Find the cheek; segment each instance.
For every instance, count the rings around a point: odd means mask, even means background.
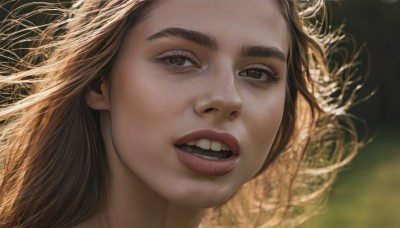
[[[170,103],[173,98],[170,99],[168,95],[168,91],[164,91],[163,86],[153,82],[150,83],[140,77],[131,78],[133,79],[125,79],[115,84],[112,100],[113,101],[111,109],[114,134],[118,134],[118,137],[124,142],[132,142],[132,139],[135,138],[149,142],[154,139],[159,138],[159,134],[163,134],[162,129],[165,129],[164,125],[168,124],[168,119],[171,113],[171,107]],[[145,141],[139,144],[144,145]]]
[[[115,78],[111,93],[111,130],[112,144],[115,149],[115,154],[119,157],[118,161],[123,163],[123,165],[136,175],[146,180],[151,180],[157,183],[165,183],[163,175],[166,169],[176,171],[175,167],[170,165],[175,163],[173,156],[165,156],[166,153],[171,154],[173,150],[170,137],[174,121],[179,115],[176,105],[174,107],[171,102],[177,101],[172,96],[176,93],[171,93],[167,87],[160,85],[163,81],[150,80],[140,76],[140,72],[131,72],[128,74],[117,74]],[[135,77],[127,77],[123,75],[135,75]]]
[[[120,68],[121,70],[115,74],[113,88],[111,92],[112,97],[111,100],[113,101],[111,110],[114,112],[118,122],[125,122],[136,129],[147,129],[150,131],[155,128],[162,129],[160,124],[167,124],[168,120],[171,116],[178,115],[181,110],[177,110],[176,103],[180,98],[170,84],[167,77],[162,77],[149,70],[151,67],[146,67],[145,63],[140,62],[140,59],[132,59],[133,62],[143,63],[133,65],[130,63],[121,64]]]
[[[150,71],[150,67],[144,63],[132,65],[128,63],[119,65],[119,70],[114,75],[111,93],[111,97],[112,135],[115,146],[118,152],[126,156],[124,160],[137,162],[136,166],[147,163],[143,159],[149,159],[148,164],[156,161],[160,158],[160,154],[165,151],[160,150],[171,145],[174,130],[177,124],[177,120],[185,120],[185,111],[188,106],[188,99],[181,94],[189,91],[184,91],[185,87],[173,81],[168,77],[164,77],[156,72]],[[144,157],[142,153],[151,151],[153,153],[147,153]],[[136,62],[141,63],[138,58]]]
[[[264,163],[273,143],[282,120],[285,98],[285,89],[281,89],[276,91],[273,96],[269,95],[266,99],[259,99],[256,103],[252,103],[247,112],[243,113],[244,123],[250,139],[248,143],[249,152],[247,158],[252,166],[247,168],[252,169],[252,175],[256,174]]]

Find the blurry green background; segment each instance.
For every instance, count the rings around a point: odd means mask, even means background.
[[[400,228],[400,4],[399,0],[352,0],[328,1],[332,15],[332,20],[337,26],[343,23],[347,24],[345,30],[353,35],[359,47],[366,43],[367,47],[360,59],[365,62],[360,67],[360,73],[369,75],[364,87],[357,97],[366,97],[373,91],[377,89],[376,94],[366,101],[352,108],[351,112],[366,121],[368,128],[360,128],[360,135],[369,137],[373,139],[359,154],[351,165],[342,170],[327,200],[326,205],[317,216],[301,226],[303,228]],[[0,20],[6,13],[0,9]],[[9,0],[0,0],[0,4],[10,2]],[[32,2],[26,0],[20,2]]]
[[[400,146],[399,127],[385,126],[374,132],[376,136],[372,143],[360,151],[359,155],[349,167],[342,171],[329,196],[326,205],[318,215],[299,227],[304,228],[396,228],[400,227]]]
[[[342,170],[328,198],[325,206],[318,215],[300,227],[305,228],[400,228],[400,0],[343,0],[341,1],[329,1],[334,23],[338,25],[345,22],[345,31],[353,35],[359,46],[366,44],[367,48],[361,57],[365,63],[369,59],[369,70],[366,64],[362,64],[360,72],[368,72],[368,79],[364,87],[359,93],[359,97],[365,97],[377,88],[377,93],[366,101],[354,107],[351,112],[367,122],[368,132],[363,128],[359,130],[361,135],[368,135],[373,140],[362,149],[351,165]]]

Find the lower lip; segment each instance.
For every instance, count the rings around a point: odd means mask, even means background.
[[[177,147],[175,147],[177,154],[178,159],[184,166],[193,171],[199,173],[210,176],[220,176],[224,175],[228,173],[234,169],[236,165],[238,157],[237,155],[233,155],[227,159],[215,160],[211,160],[205,159],[184,151]]]

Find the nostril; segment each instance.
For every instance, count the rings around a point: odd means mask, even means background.
[[[207,108],[204,112],[204,113],[208,113],[214,111],[219,111],[215,108]]]
[[[232,111],[229,115],[230,118],[236,118],[234,117],[238,116],[239,112],[238,114],[238,111]]]

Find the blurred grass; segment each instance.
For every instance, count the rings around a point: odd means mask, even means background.
[[[381,127],[374,133],[375,137],[373,141],[361,150],[359,154],[350,166],[341,172],[334,187],[331,192],[325,206],[318,215],[306,223],[298,227],[305,228],[396,228],[400,227],[400,126],[398,125]]]

